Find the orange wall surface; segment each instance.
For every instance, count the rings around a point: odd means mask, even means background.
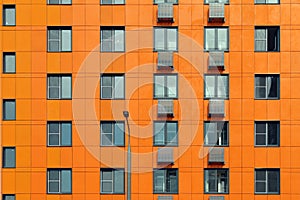
[[[100,5],[98,0],[73,0],[72,5],[47,5],[46,0],[0,0],[1,4],[16,4],[16,26],[10,27],[0,26],[0,51],[5,52],[16,51],[16,74],[1,74],[0,93],[2,99],[16,99],[16,121],[1,121],[1,146],[16,146],[16,169],[2,169],[1,176],[2,181],[1,190],[2,194],[16,194],[17,200],[84,200],[125,200],[127,195],[100,195],[100,168],[108,165],[101,158],[119,168],[126,168],[126,146],[116,151],[99,147],[99,120],[124,120],[121,111],[126,109],[130,111],[131,140],[132,152],[137,155],[147,153],[151,155],[147,159],[137,156],[132,159],[132,169],[137,172],[132,174],[132,200],[150,200],[157,199],[158,194],[153,194],[153,178],[152,169],[157,167],[155,154],[151,154],[158,147],[153,147],[152,132],[153,120],[158,120],[155,107],[157,100],[153,99],[153,75],[156,71],[157,53],[150,48],[140,49],[120,54],[107,66],[102,66],[109,54],[94,53],[92,61],[86,60],[94,49],[99,49],[100,39],[100,26],[125,26],[126,31],[138,30],[136,36],[126,40],[126,46],[136,43],[140,46],[153,44],[151,28],[164,25],[157,22],[157,5],[153,5],[153,0],[126,0],[126,5]],[[229,52],[225,52],[225,70],[220,73],[229,74],[229,98],[226,102],[226,111],[225,120],[229,120],[229,147],[225,147],[225,164],[222,168],[229,168],[229,194],[224,195],[226,200],[300,200],[299,186],[300,181],[300,94],[298,85],[300,80],[300,0],[283,0],[277,5],[254,5],[254,0],[230,0],[230,4],[225,6],[225,23],[217,26],[229,26]],[[204,5],[203,0],[180,0],[174,7],[175,23],[166,25],[177,27],[179,33],[193,39],[193,43],[179,44],[179,53],[174,56],[174,72],[178,74],[178,97],[175,101],[175,112],[173,120],[178,120],[179,128],[179,146],[176,160],[172,168],[179,168],[179,193],[174,195],[174,200],[208,200],[210,195],[204,193],[204,168],[212,168],[205,154],[207,149],[203,147],[203,123],[208,119],[208,100],[204,99],[203,74],[207,74],[207,53],[193,52],[194,45],[204,46],[204,27],[213,25],[208,23],[208,5]],[[74,109],[73,100],[47,100],[47,73],[72,73],[73,91],[79,70],[84,66],[89,66],[85,72],[91,78],[85,80],[86,84],[76,88],[84,93],[86,85],[94,87],[94,97],[86,107],[80,107],[83,117],[75,121],[73,114]],[[125,100],[100,100],[100,81],[95,86],[87,81],[99,78],[102,71],[108,72],[125,73]],[[254,120],[280,120],[280,147],[254,147]],[[280,168],[280,195],[254,195],[254,168]],[[280,52],[254,52],[254,29],[255,25],[280,25]],[[72,195],[48,195],[46,191],[46,168],[72,168]],[[254,100],[254,77],[255,73],[272,74],[280,74],[280,100]],[[73,120],[72,147],[47,147],[47,121]],[[58,53],[47,53],[47,26],[72,26],[72,52]],[[95,116],[87,114],[92,107]],[[194,93],[185,89],[187,83]],[[195,68],[191,60],[201,66]],[[194,94],[194,99],[185,98]],[[149,67],[140,67],[146,63]],[[151,34],[150,39],[144,35]],[[185,52],[187,57],[180,56]]]

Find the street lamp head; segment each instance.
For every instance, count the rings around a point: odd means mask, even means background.
[[[130,117],[129,116],[129,112],[127,111],[123,111],[123,116],[126,118]]]

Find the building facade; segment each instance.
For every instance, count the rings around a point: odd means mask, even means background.
[[[84,200],[127,200],[127,187],[128,133],[130,133],[131,159],[131,200],[158,200],[295,200],[300,199],[298,187],[300,178],[300,106],[300,95],[297,84],[300,79],[300,1],[292,0],[103,0],[1,0],[2,24],[0,34],[1,63],[0,88],[2,120],[0,125],[1,145],[1,192],[3,200]],[[123,115],[124,110],[129,111],[128,122]]]

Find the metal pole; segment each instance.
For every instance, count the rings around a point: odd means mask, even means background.
[[[128,121],[129,113],[128,111],[123,111],[123,114],[126,119],[127,126],[128,130],[128,140],[127,157],[127,200],[131,200],[131,155],[130,138],[130,129]]]

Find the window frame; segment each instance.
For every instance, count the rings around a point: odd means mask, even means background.
[[[100,52],[105,53],[119,53],[126,52],[126,30],[125,26],[100,26]],[[117,31],[123,31],[123,41],[124,45],[122,50],[116,50],[115,46],[116,42],[116,40],[115,35],[112,37],[111,42],[110,40],[112,46],[111,49],[112,50],[104,50],[103,45],[103,31],[110,31],[111,33],[114,32],[114,35],[116,30]],[[103,4],[106,5],[111,5],[113,4]],[[119,5],[124,5],[122,4],[121,4]],[[114,5],[118,5],[116,4],[115,4]]]
[[[230,172],[229,168],[204,168],[204,179],[203,177],[204,183],[204,194],[229,194],[230,192]],[[222,179],[223,178],[218,178],[218,171],[226,171],[227,175],[226,180],[227,178],[227,191],[225,192],[212,192],[206,191],[206,173],[210,172],[208,171],[214,171],[216,172],[216,176],[214,176],[218,179]],[[217,179],[217,183],[218,185],[218,181]],[[209,177],[209,174],[208,175]],[[217,188],[218,190],[218,187]]]
[[[2,168],[5,169],[12,169],[16,168],[16,147],[14,146],[3,146],[2,149]],[[9,166],[4,165],[7,163],[6,158],[6,150],[14,150],[14,156],[12,160],[13,161],[13,165]]]
[[[16,5],[14,4],[3,4],[2,7],[2,26],[6,26],[10,27],[11,25],[11,27],[16,26]],[[14,17],[13,22],[14,20],[14,24],[6,24],[7,18],[6,13],[6,9],[14,9]]]
[[[254,74],[254,99],[257,100],[280,100],[280,74]],[[272,98],[273,97],[268,97],[268,93],[265,98],[257,97],[256,96],[256,88],[259,87],[263,87],[261,86],[256,86],[256,78],[258,77],[264,77],[265,79],[269,77],[276,77],[277,79],[277,91],[278,97]],[[266,81],[265,80],[266,84],[264,87],[268,87],[267,83],[267,79]],[[267,90],[265,91],[267,92]]]
[[[255,121],[254,126],[254,146],[257,147],[280,147],[280,121]],[[276,129],[277,133],[276,135],[277,137],[277,144],[275,145],[268,144],[268,140],[269,136],[268,127],[269,123],[272,123],[276,125],[277,131]],[[265,124],[265,130],[266,130],[265,134],[261,133],[258,134],[256,131],[256,128],[257,124]],[[257,144],[256,138],[257,140],[257,135],[265,135],[265,145],[263,145]]]
[[[47,5],[72,5],[72,0],[70,0],[70,3],[63,3],[63,0],[57,0],[60,2],[56,3],[51,3],[50,4],[51,0],[47,0]]]
[[[255,0],[254,3],[256,5],[276,5],[280,4],[280,0],[277,1],[279,2],[275,3],[271,3],[267,2],[269,0],[265,0],[265,3],[257,3],[257,0]]]
[[[45,194],[58,194],[71,195],[72,193],[73,188],[73,184],[72,182],[73,178],[72,169],[70,168],[47,168],[47,187],[46,185],[47,189],[47,193]],[[59,175],[58,180],[53,180],[51,181],[59,182],[59,192],[50,192],[50,181],[51,183],[50,176],[50,171],[58,171]],[[63,171],[67,171],[70,172],[70,183],[71,185],[70,192],[63,192],[62,189],[62,173]]]
[[[68,53],[72,52],[73,48],[73,41],[72,26],[47,26],[47,53]],[[68,50],[63,50],[62,47],[63,40],[62,35],[62,31],[70,31],[70,49]],[[53,30],[57,30],[59,35],[59,38],[57,39],[50,39],[50,31]],[[50,47],[50,42],[53,41],[57,41],[58,43],[58,50],[51,50]]]
[[[100,0],[100,5],[125,5],[126,4],[126,0],[123,0],[123,3],[113,3],[113,2],[114,1],[116,0],[110,0],[112,1],[112,3],[103,3],[103,0]]]
[[[126,80],[126,78],[124,73],[115,74],[117,73],[102,73],[100,76],[100,99],[103,100],[124,100],[126,95],[125,78]],[[116,83],[115,85],[116,80],[114,79],[117,77],[122,77],[123,79],[123,97],[117,98],[115,94],[116,90]],[[103,89],[103,87],[109,87],[113,88],[111,90],[112,93],[111,94],[112,97],[111,98],[107,98],[103,97],[102,93]],[[111,86],[103,86],[103,81],[102,83],[103,77],[109,77],[113,78]]]
[[[280,187],[281,177],[280,168],[255,168],[254,171],[254,194],[257,195],[280,195]],[[264,192],[256,192],[256,187],[258,180],[257,182],[256,175],[257,171],[265,171],[266,173],[266,178],[264,182],[265,182],[266,186],[265,189],[267,190]],[[269,181],[268,172],[277,172],[278,179],[277,182],[277,186],[278,192],[270,192],[268,191],[269,189],[268,185]],[[259,181],[262,182],[264,181]]]
[[[178,52],[179,46],[178,29],[178,27],[176,26],[157,26],[153,27],[153,52]],[[170,30],[170,29],[174,30],[175,28],[176,32],[176,46],[175,50],[169,50],[168,47],[168,39],[167,41],[168,36],[166,36],[165,35],[168,30]],[[164,42],[164,48],[162,49],[157,49],[156,46],[156,36],[155,31],[158,29],[163,29],[164,31],[164,36],[166,37],[162,38],[164,39],[163,44]]]
[[[121,194],[125,194],[125,169],[123,168],[101,168],[100,171],[100,194],[103,195],[108,195]],[[103,192],[103,182],[106,181],[102,179],[103,175],[102,176],[103,171],[111,172],[112,174],[112,178],[110,182],[111,182],[112,188],[112,192]],[[118,171],[119,171],[123,173],[123,192],[117,192],[116,193],[115,188],[114,186],[116,181],[115,178],[115,172]]]
[[[162,3],[170,3],[168,2],[166,1],[168,0],[162,0],[165,2],[156,2],[156,0],[153,0],[153,4],[156,5]],[[179,0],[173,0],[177,2],[174,2],[171,4],[176,5],[177,5]]]
[[[224,3],[225,5],[229,5],[230,4],[230,0],[226,0],[226,2],[216,2],[214,1],[216,0],[212,0],[215,2],[208,2],[210,1],[208,0],[204,0],[204,4],[208,4],[207,5],[211,3]]]
[[[204,146],[213,146],[224,147],[228,147],[229,145],[229,121],[204,121]],[[219,134],[223,134],[224,127],[225,125],[226,132],[227,144],[219,144],[215,143],[215,144],[206,143],[206,139],[208,141],[210,140],[205,138],[208,138],[205,136],[209,133],[207,133],[207,129],[206,124],[210,124],[211,123],[215,123],[217,124],[217,135],[219,139],[215,142],[218,142],[221,136],[222,139],[223,137]],[[218,129],[223,123],[223,129],[221,130]]]
[[[168,146],[174,146],[174,147],[178,146],[178,128],[178,121],[154,121],[153,126],[153,146],[159,146],[157,147]],[[163,127],[164,135],[164,144],[156,144],[156,142],[155,138],[157,134],[155,131],[156,131],[155,127],[157,126],[155,125],[160,123],[164,123],[162,129]],[[168,139],[167,139],[169,134],[170,134],[168,130],[168,124],[176,124],[176,136],[172,139],[176,138],[176,140],[170,144],[169,142],[168,144]]]
[[[178,88],[179,82],[178,84],[179,79],[178,78],[178,74],[172,73],[155,73],[153,76],[153,98],[156,99],[178,99],[179,94],[177,93],[179,92]],[[175,94],[177,94],[173,97],[169,97],[169,93],[168,95],[169,90],[168,77],[171,77],[174,76],[176,77],[176,83],[175,88],[176,86]],[[158,77],[160,76],[164,78],[164,83],[163,88],[164,86],[163,95],[164,96],[157,96],[156,91],[157,90],[156,77]],[[167,87],[165,86],[166,84],[167,86]]]
[[[3,99],[2,104],[3,108],[2,106],[3,109],[2,114],[2,120],[5,121],[15,121],[16,119],[16,112],[17,110],[16,99]],[[11,118],[7,118],[6,107],[6,105],[5,104],[9,102],[13,102],[14,104],[14,110],[13,117]]]
[[[204,99],[221,99],[228,100],[230,97],[230,75],[228,74],[204,74]],[[218,81],[217,77],[223,77],[221,76],[226,77],[227,77],[227,82],[226,97],[219,97],[218,92],[219,94],[218,90],[219,80]],[[206,88],[207,84],[206,77],[208,77],[209,76],[213,76],[215,80],[214,81],[215,87],[216,85],[218,86],[214,88],[214,95],[213,97],[209,96],[207,96]],[[217,96],[216,94],[217,91]]]
[[[72,121],[47,121],[47,147],[72,147],[72,138],[73,140],[72,134],[73,130],[72,125]],[[63,131],[63,127],[62,129],[63,124],[66,124],[71,125],[70,128],[70,144],[68,145],[62,144]],[[59,143],[58,145],[54,145],[50,144],[50,135],[54,135],[55,134],[59,136]],[[50,128],[50,124],[58,124],[59,128],[58,133],[51,133],[49,132]]]
[[[100,146],[103,147],[124,147],[125,145],[125,121],[111,121],[101,120],[100,123]],[[112,134],[111,132],[112,138],[112,144],[110,145],[106,145],[102,143],[102,137],[105,137],[102,135],[108,135],[104,133],[102,133],[102,125],[104,124],[111,124],[112,128]],[[117,124],[123,124],[123,129],[124,127],[123,134],[123,144],[121,145],[117,145],[115,142],[115,134],[116,136],[115,129]]]
[[[16,52],[3,52],[2,61],[2,67],[3,65],[2,70],[3,74],[16,74]],[[7,72],[6,60],[6,56],[14,56],[14,71],[12,72]]]
[[[254,52],[257,53],[268,52],[268,53],[273,52],[280,52],[280,45],[281,47],[280,42],[281,42],[280,37],[280,26],[255,26],[254,29]],[[256,30],[262,29],[263,30],[268,30],[274,28],[276,28],[277,33],[276,34],[277,36],[276,45],[277,43],[276,50],[270,50],[269,52],[268,47],[269,46],[268,43],[268,32],[266,32],[266,50],[257,50],[256,45],[256,41],[259,39],[256,39]],[[261,4],[264,5],[266,4]]]
[[[72,74],[47,74],[47,100],[71,100],[72,98],[73,82],[72,78],[73,80]],[[62,92],[63,88],[62,79],[63,77],[68,78],[70,78],[71,83],[70,84],[71,87],[69,93],[70,91],[70,97],[62,97]],[[51,87],[54,88],[58,87],[59,92],[58,96],[59,94],[58,98],[50,97],[50,89]],[[50,88],[50,80],[51,76],[52,78],[57,77],[58,79],[58,86],[51,86]]]
[[[153,194],[179,194],[179,169],[177,168],[157,168],[153,169]],[[160,191],[156,191],[155,186],[156,180],[155,176],[157,171],[163,171],[164,175],[163,180],[163,190],[161,193]],[[168,187],[170,188],[171,183],[170,182],[170,178],[167,177],[169,172],[176,172],[176,175],[177,191],[174,192],[166,191]],[[169,183],[169,186],[166,186],[168,185]],[[169,179],[169,182],[168,180]]]
[[[230,30],[229,26],[204,26],[204,51],[207,52],[220,51],[229,52],[230,50]],[[214,49],[208,49],[206,48],[207,38],[208,38],[206,32],[207,29],[214,29],[215,35],[218,31],[220,29],[226,29],[227,31],[227,39],[226,37],[227,43],[227,49],[219,49],[217,48],[219,43],[219,38],[217,34],[217,41],[216,38],[216,34],[215,36],[214,43],[214,47],[215,45]]]
[[[13,197],[13,200],[17,199],[16,198],[15,194],[2,194],[2,200],[10,200],[8,199],[6,198],[8,197]]]

